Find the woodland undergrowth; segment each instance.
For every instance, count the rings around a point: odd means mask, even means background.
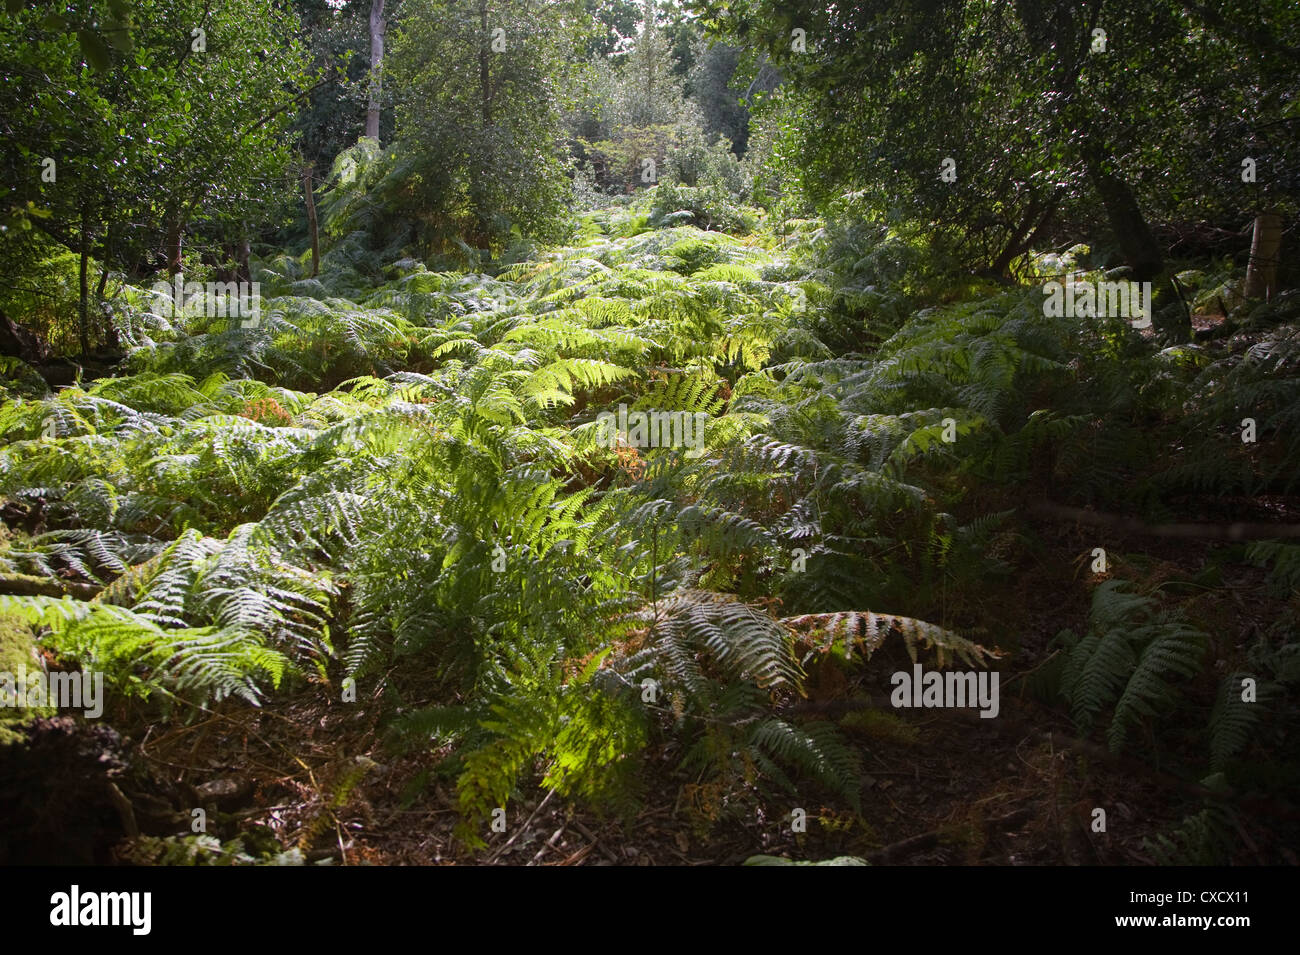
[[[1226,341],[1168,346],[1119,320],[1045,317],[1039,286],[947,285],[926,267],[926,249],[907,234],[810,220],[760,225],[742,238],[678,223],[645,199],[593,212],[575,242],[481,271],[434,271],[417,259],[384,260],[359,233],[339,235],[313,279],[304,259],[282,254],[259,263],[260,321],[164,315],[146,287],[125,290],[116,313],[130,357],[119,375],[50,392],[31,370],[9,359],[0,404],[0,494],[5,502],[0,577],[43,582],[0,597],[0,611],[37,629],[49,655],[107,673],[111,695],[181,721],[230,696],[252,705],[288,691],[380,702],[394,749],[435,754],[455,780],[463,840],[481,847],[490,813],[536,786],[616,812],[635,809],[651,744],[670,742],[683,768],[726,793],[717,817],[741,812],[752,790],[809,788],[856,809],[863,767],[838,726],[792,712],[815,666],[861,667],[888,640],[928,666],[1016,667],[1026,645],[1054,640],[1050,662],[1033,673],[1033,690],[1115,751],[1149,749],[1174,727],[1201,726],[1185,774],[1268,788],[1286,784],[1241,776],[1251,746],[1271,746],[1295,711],[1300,544],[1271,540],[1225,547],[1185,589],[1146,579],[1136,558],[1095,576],[1089,619],[1061,633],[1027,634],[1007,597],[1036,552],[1022,506],[1036,499],[1172,522],[1224,496],[1289,495],[1300,475],[1300,306],[1293,295],[1242,315],[1245,330]],[[1212,629],[1194,595],[1231,562],[1262,565],[1290,610],[1250,639]],[[696,447],[640,447],[606,441],[597,416],[629,410],[682,413],[704,422]],[[1193,292],[1221,300],[1228,272],[1184,275]],[[1210,826],[1195,827],[1196,845],[1173,832],[1168,852],[1202,853]],[[1258,681],[1259,705],[1242,704],[1237,688],[1247,673]],[[1256,441],[1242,442],[1242,419],[1254,419]]]

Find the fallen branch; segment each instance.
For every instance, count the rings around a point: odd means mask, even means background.
[[[934,847],[940,842],[944,834],[944,830],[935,830],[904,839],[867,854],[867,860],[874,865],[887,864],[921,850]],[[997,819],[987,821],[982,825],[986,833],[1006,831],[1021,824],[1031,818],[1032,810],[1024,808]]]
[[[92,600],[103,588],[98,585],[23,574],[0,574],[0,594],[19,596],[46,596],[58,598],[70,596],[87,601]]]
[[[1239,541],[1246,540],[1262,540],[1300,537],[1300,523],[1283,524],[1235,522],[1230,524],[1200,523],[1179,523],[1152,525],[1135,518],[1045,502],[1036,502],[1028,506],[1027,511],[1033,515],[1106,527],[1119,533],[1140,536],[1211,539]]]
[[[548,841],[540,848],[527,865],[537,865],[548,849],[554,849],[559,840],[565,831],[567,825],[563,824],[557,828]]]

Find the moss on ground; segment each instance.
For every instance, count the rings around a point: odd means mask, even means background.
[[[30,627],[22,620],[12,615],[0,614],[0,674],[17,674],[20,667],[25,667],[29,674],[39,669],[40,663],[35,651],[35,640]],[[26,738],[23,729],[24,725],[37,717],[54,715],[54,708],[47,706],[39,707],[11,706],[6,701],[0,701],[0,746]]]

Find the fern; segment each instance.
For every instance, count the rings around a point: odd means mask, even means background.
[[[860,810],[860,758],[845,744],[835,725],[824,723],[810,723],[797,727],[778,719],[767,719],[756,724],[749,736],[749,743],[758,751],[802,771],[831,791],[843,796],[855,810]]]
[[[1176,826],[1149,839],[1144,840],[1144,847],[1158,865],[1220,866],[1230,863],[1232,850],[1237,844],[1238,838],[1234,823],[1234,813],[1230,808],[1214,804],[1188,815]]]
[[[1061,691],[1081,732],[1091,731],[1104,711],[1113,708],[1106,735],[1111,751],[1121,751],[1133,727],[1176,701],[1178,693],[1169,676],[1191,677],[1199,672],[1201,658],[1208,643],[1208,636],[1177,619],[1158,612],[1154,600],[1129,591],[1127,583],[1114,578],[1103,583],[1094,594],[1089,630],[1081,639],[1066,631],[1059,638],[1067,651],[1061,677]]]
[[[1259,677],[1243,672],[1233,672],[1221,682],[1209,722],[1209,744],[1211,769],[1216,772],[1225,771],[1229,760],[1247,747],[1260,720],[1273,687],[1267,683],[1257,685],[1255,701],[1249,703],[1243,700],[1243,681],[1249,677],[1259,682]]]
[[[900,633],[912,662],[918,661],[918,649],[931,650],[936,667],[944,667],[957,659],[971,666],[985,667],[990,659],[996,659],[998,654],[950,631],[927,622],[906,617],[868,612],[832,612],[783,618],[781,622],[793,631],[807,634],[808,654],[826,653],[842,647],[845,657],[851,657],[856,650],[865,662],[892,632]]]
[[[1045,317],[1035,288],[983,288],[958,300],[906,227],[791,219],[744,239],[682,223],[748,215],[732,195],[680,183],[591,216],[584,238],[490,273],[478,254],[450,235],[425,235],[439,255],[413,259],[404,226],[382,212],[408,172],[401,157],[366,142],[342,154],[318,203],[327,243],[321,275],[309,278],[302,255],[277,254],[253,264],[264,293],[257,326],[197,316],[170,321],[147,311],[145,289],[131,289],[132,349],[121,375],[51,393],[10,362],[0,404],[0,491],[11,530],[0,536],[0,569],[98,597],[92,602],[6,596],[2,605],[47,628],[50,650],[108,669],[116,689],[187,711],[232,696],[256,703],[291,680],[323,693],[348,676],[383,703],[394,746],[440,760],[456,779],[464,839],[479,843],[490,814],[538,787],[609,808],[634,805],[644,751],[680,753],[680,778],[733,794],[814,785],[856,807],[860,766],[833,728],[790,718],[808,663],[829,652],[864,661],[892,636],[916,659],[984,667],[1001,653],[979,624],[1004,617],[993,578],[1007,573],[1021,533],[1009,505],[1047,482],[1065,498],[1094,503],[1127,495],[1153,515],[1185,493],[1287,484],[1295,470],[1294,337],[1274,327],[1241,352],[1156,351],[1122,329]],[[1111,581],[1099,587],[1086,633],[1061,637],[1060,688],[1081,731],[1099,730],[1117,750],[1179,702],[1181,683],[1198,673],[1205,637],[1146,597]],[[598,416],[618,408],[707,415],[706,437],[695,449],[611,447],[599,440]],[[1224,699],[1211,715],[1211,759],[1225,766],[1275,720]],[[1265,670],[1271,706],[1280,702],[1296,658],[1283,639]],[[1254,544],[1248,554],[1292,587],[1290,545]],[[1245,413],[1251,401],[1269,445],[1244,452],[1231,428]]]
[[[1260,541],[1249,544],[1246,549],[1246,558],[1257,566],[1268,566],[1270,570],[1270,579],[1274,588],[1283,594],[1292,593],[1300,589],[1300,545],[1269,541]]]

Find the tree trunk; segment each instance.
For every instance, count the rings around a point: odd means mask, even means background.
[[[491,125],[491,100],[489,58],[488,11],[487,0],[479,0],[479,6],[481,37],[479,56],[479,62],[481,105],[481,116],[484,127]]]
[[[491,38],[489,33],[488,0],[478,0],[480,35],[479,58],[479,73],[481,120],[484,131],[492,124],[492,105],[490,63],[490,48]],[[477,221],[478,236],[474,238],[473,243],[477,248],[490,249],[492,232],[491,223],[486,200],[480,188],[472,188],[471,193]],[[482,267],[481,261],[477,267]]]
[[[656,70],[657,64],[653,55],[647,55],[646,60],[645,97],[649,115],[644,118],[648,124],[653,122]],[[644,26],[642,40],[649,52],[654,50],[652,38],[656,29],[656,8],[654,0],[646,0],[643,8]]]
[[[95,301],[102,320],[102,334],[107,350],[116,354],[120,347],[120,340],[116,329],[113,324],[110,311],[104,307],[106,287],[109,276],[107,264],[112,238],[113,228],[111,223],[107,229],[102,249],[102,255],[99,280],[95,294]]]
[[[1078,147],[1078,155],[1084,162],[1088,178],[1103,206],[1135,281],[1153,280],[1163,270],[1163,254],[1153,237],[1131,188],[1116,172],[1113,153],[1100,135],[1094,133],[1084,136]],[[1080,73],[1088,56],[1088,38],[1100,19],[1101,3],[1085,6],[1058,3],[1053,0],[1014,0],[1017,16],[1033,50],[1040,55],[1052,57],[1055,64],[1053,84],[1067,102],[1078,89]],[[1086,128],[1090,118],[1067,107],[1058,114],[1066,129]]]
[[[1047,201],[1045,205],[1041,205],[1037,199],[1031,199],[1029,206],[1023,218],[999,254],[985,272],[995,278],[1001,278],[1005,276],[1011,264],[1016,258],[1029,250],[1032,244],[1047,226],[1055,212],[1061,196],[1061,190],[1057,189]]]
[[[1094,137],[1090,137],[1084,145],[1082,152],[1088,177],[1102,203],[1125,260],[1132,270],[1131,278],[1136,282],[1151,281],[1163,270],[1163,255],[1151,232],[1129,185],[1114,173],[1112,159],[1108,149]]]
[[[10,356],[19,358],[28,364],[37,365],[47,360],[50,354],[49,347],[39,335],[13,321],[4,312],[0,310],[0,356]]]
[[[303,166],[303,183],[308,221],[312,255],[312,264],[311,277],[314,278],[318,275],[319,267],[318,221],[314,199],[312,182],[313,164],[309,162]]]
[[[166,267],[169,275],[175,275],[181,271],[182,230],[179,216],[171,216],[168,221],[165,244]]]
[[[79,286],[79,337],[82,356],[89,353],[88,318],[88,303],[89,293],[88,270],[90,250],[89,223],[88,211],[83,207],[81,219],[80,239]]]
[[[384,0],[372,0],[369,21],[371,51],[369,95],[365,136],[379,143],[380,105],[380,94],[382,86],[381,72],[384,49],[385,24],[384,19]]]
[[[250,242],[246,232],[241,234],[238,242],[237,261],[237,278],[242,281],[251,282],[251,272],[249,263],[250,253]]]
[[[1277,212],[1267,211],[1256,216],[1245,286],[1245,297],[1272,299],[1277,290],[1277,270],[1282,232],[1282,217]]]
[[[112,221],[107,224],[101,247],[101,263],[100,276],[96,292],[96,300],[103,301],[109,274],[107,264],[111,258],[115,231]]]

